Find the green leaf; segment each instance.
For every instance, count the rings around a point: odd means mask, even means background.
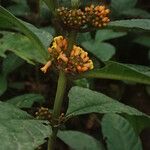
[[[103,29],[105,30],[101,30],[97,31],[95,38],[95,40],[93,40],[89,34],[80,34],[79,38],[80,38],[82,42],[81,43],[83,47],[93,54],[102,61],[108,61],[115,53],[115,47],[112,45],[108,43],[103,42],[103,41],[112,39],[120,37],[126,35],[126,33],[124,32],[118,32],[108,29]],[[89,38],[89,39],[87,38],[88,36]]]
[[[16,16],[25,16],[29,15],[30,11],[28,4],[27,6],[27,1],[23,1],[25,0],[21,1],[16,1],[16,3],[15,4],[8,7],[7,8],[8,10]]]
[[[59,131],[58,133],[58,137],[68,145],[74,150],[93,150],[91,149],[96,150],[104,150],[104,149],[101,143],[92,137],[84,133],[76,131]]]
[[[15,105],[16,107],[23,108],[30,108],[33,104],[35,102],[41,103],[44,102],[44,97],[42,95],[38,94],[23,94],[25,95],[18,96],[8,100],[5,102]]]
[[[104,29],[102,30],[98,30],[96,34],[95,40],[99,41],[100,42],[107,40],[108,40],[120,37],[124,36],[128,33],[124,32],[118,32],[108,29]]]
[[[92,83],[93,82],[85,78],[80,79],[74,80],[74,85],[77,86],[84,87],[85,88],[89,88]]]
[[[111,3],[111,10],[113,18],[114,16],[118,17],[123,16],[138,18],[136,17],[141,18],[149,18],[150,16],[150,14],[144,10],[143,10],[139,8],[135,8],[136,4],[137,4],[137,0],[112,0]]]
[[[147,19],[150,18],[150,13],[147,12],[147,11],[137,8],[133,8],[128,10],[122,11],[122,13],[123,15],[128,16],[134,17],[143,18]]]
[[[17,18],[9,12],[4,8],[1,5],[0,7],[0,18],[1,18],[7,21],[7,22],[12,24],[19,28],[21,31],[22,32],[31,40],[33,45],[37,48],[37,53],[39,53],[41,55],[43,63],[46,63],[47,59],[47,53],[46,49],[45,44],[47,44],[47,39],[48,37],[49,39],[49,43],[50,43],[52,39],[52,37],[49,33],[49,38],[48,35],[47,33],[45,36],[45,32],[40,30],[36,28],[32,25],[28,23],[24,22]],[[47,46],[49,45],[46,45],[46,47]]]
[[[40,43],[35,43],[38,44],[42,44],[40,45],[44,46],[42,50],[47,55],[48,54],[47,49],[51,42],[53,37],[52,36],[50,33],[45,31],[46,30],[36,28],[36,27],[31,24],[30,24],[26,22],[21,21],[26,25],[27,29],[28,28],[34,33],[39,40]],[[28,37],[25,33],[24,34]],[[44,57],[47,58],[47,57],[48,56]],[[22,29],[21,31],[23,32]],[[32,43],[32,38],[31,41]],[[38,42],[37,40],[36,42]]]
[[[124,65],[132,69],[133,70],[143,73],[145,75],[149,76],[150,78],[150,67],[139,65],[129,64]]]
[[[113,11],[121,13],[122,11],[130,9],[134,7],[135,7],[135,6],[137,2],[137,0],[111,0],[111,8]]]
[[[134,117],[127,115],[123,115],[129,122],[132,126],[137,134],[140,134],[143,129],[148,128],[150,127],[150,120],[145,118],[146,117],[142,117],[142,115],[140,118],[135,116],[136,117]]]
[[[67,116],[69,117],[73,117],[73,116],[85,114],[90,113],[116,113],[125,114],[133,116],[144,116],[144,117],[149,119],[149,117],[143,113],[137,110],[136,109],[123,104],[101,93],[96,92],[85,88],[77,87],[73,87],[69,92],[69,104],[67,112]]]
[[[4,60],[3,58],[2,70],[3,74],[7,75],[6,76],[17,68],[21,66],[24,62],[24,61],[17,56],[13,54],[8,54],[6,58]]]
[[[141,36],[137,37],[134,41],[135,42],[142,45],[150,48],[150,36]]]
[[[81,77],[90,78],[100,78],[109,79],[120,80],[124,80],[134,82],[146,84],[150,84],[150,68],[148,67],[135,65],[131,65],[119,63],[111,61],[110,61],[106,63],[106,66],[100,69],[95,69],[79,75],[78,77],[81,78]]]
[[[88,41],[92,39],[90,32],[87,32],[83,33],[78,33],[77,36],[77,42],[80,44],[82,44],[82,42]]]
[[[17,120],[22,119],[20,120],[24,119],[28,119],[26,118],[31,119],[32,117],[30,115],[14,106],[10,104],[3,102],[0,101],[0,120],[4,120],[17,119]]]
[[[148,31],[150,31],[150,19],[133,19],[129,20],[125,20],[113,21],[109,23],[108,27],[116,29],[120,28],[131,29],[140,29]]]
[[[1,49],[1,47],[2,43],[0,43],[0,57],[6,58],[6,53],[5,55],[6,49]],[[2,38],[3,38],[3,34],[0,33],[0,42]],[[1,18],[0,20],[0,26],[1,24]]]
[[[142,146],[141,142],[139,138],[135,133],[132,127],[127,120],[120,116],[116,114],[105,114],[102,120],[102,130],[103,134],[106,139],[108,150],[142,150]]]
[[[43,122],[36,120],[19,120],[13,119],[15,120],[0,120],[0,141],[1,149],[4,150],[36,150],[34,149],[45,142],[45,138],[47,138],[50,134],[51,133],[50,128],[48,125],[43,125],[44,121]]]
[[[112,57],[115,53],[115,47],[112,45],[108,43],[101,42],[90,40],[92,41],[87,41],[82,43],[82,46],[87,50],[93,54],[102,61],[108,61],[111,57],[112,59]]]
[[[0,97],[7,89],[7,81],[6,77],[2,74],[0,74]]]
[[[10,104],[2,102],[0,102],[0,146],[2,150],[26,150],[33,150],[45,142],[45,138],[46,138],[51,134],[51,130],[46,121],[34,120],[30,115],[23,111],[17,108]]]
[[[5,19],[1,17],[0,18],[0,29],[5,29],[12,28],[12,24],[11,23],[7,23],[9,22]]]
[[[21,58],[27,61],[28,63],[33,64],[34,64],[34,62],[44,63],[45,59],[44,61],[43,58],[40,53],[37,52],[37,50],[31,42],[27,37],[23,35],[18,33],[8,32],[2,32],[1,30],[0,34],[4,35],[3,36],[0,40],[1,44],[0,49],[0,51],[10,50],[11,51]]]
[[[55,0],[43,0],[47,6],[50,10],[50,11],[54,11],[55,7],[54,9]]]
[[[6,58],[6,57],[5,53],[6,49],[5,50],[1,50],[0,48],[0,57],[2,57]]]

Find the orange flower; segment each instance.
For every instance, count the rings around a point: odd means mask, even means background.
[[[49,67],[50,67],[52,63],[53,62],[49,61],[45,64],[45,66],[41,68],[41,71],[44,73],[46,73]]]

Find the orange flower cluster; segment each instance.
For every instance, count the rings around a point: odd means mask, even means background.
[[[60,17],[60,18],[63,22],[64,24],[70,27],[75,28],[80,28],[80,27],[85,25],[87,21],[87,19],[83,11],[80,9],[68,10],[70,9],[62,7],[58,9],[57,8],[57,12]]]
[[[91,24],[96,27],[100,27],[99,28],[103,26],[106,26],[110,20],[108,17],[108,15],[110,12],[111,11],[104,6],[100,5],[96,6],[92,5],[90,7],[86,7],[85,9],[86,15],[89,19]]]
[[[108,10],[104,5],[98,5],[96,6],[93,5],[89,6],[90,7],[86,6],[84,10],[79,9],[75,9],[71,10],[67,8],[62,7],[57,9],[57,13],[60,18],[65,25],[72,28],[76,28],[76,29],[80,28],[85,25],[91,25],[95,27],[99,28],[103,26],[106,26],[110,20],[108,17],[108,15],[110,12],[109,8]]]
[[[84,72],[88,70],[90,70],[94,68],[92,60],[89,59],[88,55],[89,54],[82,49],[82,48],[75,45],[74,45],[70,55],[70,59],[69,57],[70,61],[68,63],[67,71],[72,72],[77,72],[81,73],[79,72]]]
[[[81,48],[75,45],[74,45],[72,50],[71,51],[69,55],[66,54],[68,46],[68,42],[67,39],[62,36],[57,36],[59,37],[55,37],[53,41],[52,46],[48,48],[48,52],[49,52],[52,58],[52,60],[50,60],[46,63],[44,67],[41,68],[41,72],[42,70],[45,74],[50,66],[51,66],[52,62],[53,62],[58,69],[62,69],[67,73],[79,73],[84,72],[90,70],[94,68],[92,60],[89,59],[88,54],[87,52],[86,52]]]

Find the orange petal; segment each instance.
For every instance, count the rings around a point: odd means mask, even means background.
[[[88,67],[82,67],[81,71],[84,72],[88,70]]]
[[[50,67],[52,63],[53,62],[49,61],[45,64],[45,66],[40,69],[43,73],[46,73],[49,67]]]
[[[52,52],[52,48],[49,47],[48,50],[49,54],[50,53]]]

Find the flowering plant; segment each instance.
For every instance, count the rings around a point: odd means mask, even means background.
[[[148,66],[144,66],[125,63],[125,58],[131,53],[130,48],[136,46],[137,49],[137,43],[146,47],[150,47],[148,43],[150,38],[147,33],[150,31],[150,24],[149,13],[136,7],[137,0],[124,1],[120,0],[114,0],[110,3],[97,0],[92,1],[72,0],[45,0],[41,1],[37,0],[18,1],[12,0],[12,6],[6,5],[3,0],[0,8],[0,54],[1,58],[0,87],[0,95],[2,100],[0,102],[0,149],[5,150],[12,150],[16,149],[23,150],[46,149],[50,150],[71,148],[77,150],[98,150],[102,149],[115,150],[142,150],[142,144],[139,135],[143,129],[150,126],[150,116],[130,106],[125,105],[124,95],[128,95],[129,86],[144,87],[145,98],[149,93],[150,75]],[[31,14],[22,14],[24,9],[30,8]],[[21,12],[13,7],[17,5],[17,9],[22,6]],[[35,27],[35,26],[42,27],[48,25],[48,29]],[[31,94],[23,94],[28,91],[35,92]],[[17,83],[21,80],[25,80],[23,84]],[[133,58],[126,63],[133,63]],[[9,99],[12,95],[17,97]],[[141,96],[140,91],[136,96]],[[148,58],[143,57],[145,62]],[[11,83],[15,80],[16,84]],[[24,93],[19,97],[18,94]],[[142,56],[137,57],[142,59]],[[120,101],[115,100],[120,98]],[[20,20],[23,19],[27,21]],[[16,88],[16,90],[11,89]]]

